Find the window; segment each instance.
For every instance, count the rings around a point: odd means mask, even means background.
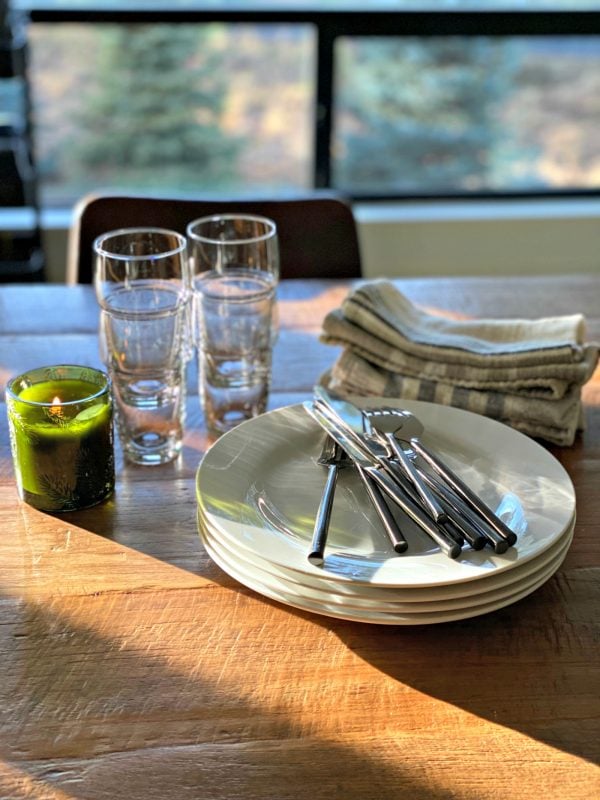
[[[255,2],[201,4],[185,2],[82,0],[75,11],[67,0],[19,0],[33,15],[29,33],[37,159],[44,205],[68,205],[89,189],[112,188],[220,194],[268,193],[331,186],[356,197],[454,196],[599,191],[600,181],[600,75],[600,13],[594,0],[469,0],[321,1],[279,4]]]
[[[337,62],[339,66],[334,120],[333,183],[351,194],[448,194],[454,192],[526,192],[573,188],[590,189],[600,187],[600,37],[584,38],[565,37],[492,39],[451,37],[389,39],[354,38],[340,40]]]
[[[259,187],[265,192],[308,188],[312,182],[312,141],[314,98],[312,75],[312,31],[305,26],[141,25],[39,25],[31,27],[31,56],[37,131],[37,160],[41,178],[41,192],[44,205],[69,204],[76,197],[102,186],[122,189],[191,192],[243,193]]]

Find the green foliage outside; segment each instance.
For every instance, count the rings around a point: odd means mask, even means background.
[[[111,26],[101,31],[97,81],[83,97],[75,122],[84,135],[74,136],[70,150],[73,166],[85,174],[93,173],[115,185],[202,190],[203,186],[226,185],[236,174],[236,158],[240,145],[235,137],[223,134],[221,121],[226,95],[226,83],[216,50],[210,46],[211,30],[175,26]]]
[[[518,44],[496,44],[483,38],[469,41],[448,38],[428,40],[354,40],[341,47],[340,99],[336,145],[337,162],[336,183],[376,193],[387,190],[402,192],[448,192],[484,189],[496,185],[511,157],[524,158],[523,144],[517,153],[499,112],[513,91],[520,64]],[[536,179],[530,174],[522,177],[530,186]],[[535,153],[531,150],[527,155],[533,165]]]

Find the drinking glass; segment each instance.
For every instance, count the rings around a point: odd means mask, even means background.
[[[272,324],[275,305],[275,280],[272,274],[263,271],[231,269],[223,273],[212,270],[201,275],[196,282],[198,309],[199,392],[201,397],[207,428],[212,435],[219,436],[243,421],[262,413],[266,410],[271,378]]]
[[[101,355],[112,379],[117,428],[125,456],[134,463],[146,465],[160,464],[173,460],[181,450],[185,417],[186,364],[189,356],[189,301],[191,297],[185,238],[176,232],[157,228],[134,228],[108,232],[94,241],[96,294],[101,307],[100,330]]]
[[[188,253],[193,286],[196,291],[198,279],[206,272],[223,273],[232,270],[248,270],[265,272],[276,285],[279,279],[279,249],[277,229],[275,222],[269,218],[250,214],[228,213],[203,217],[190,222],[186,230],[188,241]],[[279,325],[276,305],[273,307],[271,323],[271,336],[274,344],[277,338]],[[197,331],[201,325],[199,304],[197,298],[191,315],[197,318],[193,321],[193,328]]]

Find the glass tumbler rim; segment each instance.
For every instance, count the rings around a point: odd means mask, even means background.
[[[118,261],[136,262],[141,261],[151,261],[170,257],[186,251],[187,241],[184,235],[172,229],[150,226],[136,226],[115,229],[99,235],[93,242],[93,250],[97,255]],[[135,254],[119,253],[106,249],[104,245],[111,238],[140,233],[154,233],[174,237],[178,243],[176,247],[156,253]]]
[[[21,381],[33,373],[42,373],[47,370],[57,370],[70,369],[79,371],[84,370],[94,373],[103,378],[103,384],[99,386],[97,391],[89,394],[81,398],[67,401],[61,400],[61,406],[65,406],[69,407],[76,406],[82,403],[86,403],[104,396],[111,391],[111,380],[109,375],[104,371],[95,367],[91,367],[83,365],[67,364],[58,364],[36,367],[25,371],[9,380],[6,386],[6,391],[7,397],[13,402],[21,403],[27,406],[43,408],[49,408],[54,406],[54,401],[41,401],[22,398],[13,388],[17,382]],[[43,379],[30,384],[43,382]]]
[[[226,213],[216,213],[203,216],[191,221],[186,228],[186,236],[194,241],[210,244],[221,245],[242,245],[251,243],[267,241],[277,236],[277,226],[274,220],[266,216],[242,212],[238,213],[234,212],[228,212]],[[201,224],[224,220],[229,221],[238,219],[254,222],[264,223],[267,229],[264,233],[232,239],[225,239],[217,238],[200,234],[194,231],[195,227]]]
[[[237,304],[241,305],[248,304],[261,300],[275,297],[276,281],[272,278],[270,273],[256,269],[231,269],[224,272],[210,270],[202,273],[195,278],[194,289],[201,297],[203,302]],[[222,288],[240,279],[252,280],[258,284],[255,289],[236,294],[228,292]],[[211,290],[211,283],[216,287]]]

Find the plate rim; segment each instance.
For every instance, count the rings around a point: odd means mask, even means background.
[[[399,601],[395,602],[391,600],[378,605],[369,606],[365,603],[356,604],[353,600],[369,600],[357,592],[355,596],[329,593],[316,587],[297,584],[297,587],[321,592],[332,598],[336,596],[343,599],[339,603],[340,608],[373,611],[379,613],[421,614],[463,609],[478,605],[477,599],[482,600],[485,605],[515,594],[520,591],[519,587],[526,588],[537,584],[544,575],[552,576],[563,562],[570,547],[573,536],[573,528],[570,533],[562,545],[545,564],[513,582],[472,595],[430,600]],[[259,567],[250,569],[248,563],[236,562],[237,555],[218,539],[210,540],[210,534],[205,530],[201,536],[203,544],[209,541],[209,546],[228,565],[232,563],[234,569],[239,570],[242,577],[250,572],[250,580],[257,569],[256,579],[266,587],[272,579],[277,592],[277,584],[284,584],[293,595],[301,597],[305,596],[292,585],[288,585],[284,578],[278,577]],[[317,597],[307,599],[316,603],[323,602]],[[251,588],[245,581],[232,575],[235,579]],[[495,594],[492,598],[482,598],[482,594]],[[450,603],[447,608],[434,607]],[[467,600],[465,604],[460,604],[460,600]],[[429,610],[425,606],[433,606]],[[222,567],[229,574],[228,570]]]
[[[264,562],[265,566],[258,564],[258,568],[278,576],[276,570],[295,573],[295,577],[288,577],[292,581],[304,586],[302,579],[307,579],[318,588],[319,583],[330,587],[332,591],[351,596],[366,592],[415,594],[440,596],[449,599],[455,597],[467,597],[514,583],[543,566],[564,548],[566,539],[572,540],[576,520],[575,515],[563,533],[551,546],[534,558],[516,565],[513,569],[500,572],[492,571],[478,580],[463,583],[426,586],[417,584],[407,587],[374,585],[369,583],[355,583],[351,581],[331,581],[326,574],[314,575],[275,563],[246,548],[237,540],[230,538],[226,530],[213,530],[209,532],[215,540],[226,540],[225,546],[230,550],[236,546],[244,552],[248,558]],[[210,523],[200,519],[200,511],[198,511],[198,525],[203,524],[205,528],[210,528]],[[338,587],[343,587],[349,591],[343,592],[339,591]],[[485,587],[493,581],[492,589]],[[279,575],[287,580],[288,575]],[[520,574],[513,577],[518,569]],[[542,563],[537,565],[539,559]]]
[[[420,613],[414,616],[384,612],[375,612],[371,615],[355,614],[353,608],[344,613],[344,607],[340,605],[340,609],[321,606],[317,603],[300,599],[294,600],[268,587],[262,586],[258,581],[254,586],[235,575],[237,569],[223,566],[219,556],[215,557],[207,547],[207,552],[219,567],[237,582],[259,595],[289,607],[331,618],[360,623],[405,626],[440,624],[474,618],[496,611],[518,602],[541,588],[558,570],[562,564],[562,560],[557,565],[555,570],[546,575],[538,582],[524,591],[509,595],[496,602],[477,607],[465,608],[447,612]]]

